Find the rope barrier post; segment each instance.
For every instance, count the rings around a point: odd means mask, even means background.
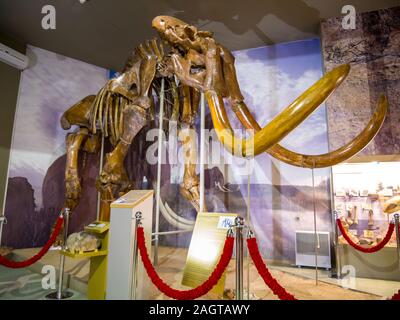
[[[394,216],[395,227],[396,231],[396,236],[397,250],[398,258],[400,261],[400,229],[399,231],[400,225],[400,218],[399,214],[396,213]],[[400,267],[400,264],[399,265]]]
[[[235,220],[236,242],[235,244],[236,248],[236,300],[243,300],[243,270],[244,254],[243,235],[244,219],[238,216]]]
[[[336,275],[338,279],[341,279],[341,262],[339,246],[339,232],[337,222],[336,222],[339,217],[338,213],[335,209],[334,212],[334,219],[333,223],[335,227],[334,230],[335,230],[334,241],[336,256]]]
[[[140,225],[141,225],[142,213],[139,211],[135,213],[135,233],[134,237],[135,241],[134,240],[133,256],[132,277],[132,283],[131,296],[133,300],[136,300],[137,296],[137,277],[138,257],[138,247],[137,230]]]
[[[158,261],[159,231],[160,209],[161,193],[160,195],[161,189],[161,177],[163,153],[162,154],[163,146],[163,135],[164,105],[164,95],[165,81],[163,77],[161,80],[161,85],[159,101],[160,106],[159,113],[159,119],[158,142],[158,156],[157,171],[156,198],[155,221],[154,254],[153,258],[153,262],[154,266],[158,266]]]
[[[51,293],[46,296],[46,298],[60,300],[69,298],[73,296],[73,293],[67,290],[65,292],[63,289],[64,280],[65,260],[65,255],[61,253],[60,254],[60,263],[58,284],[58,288],[56,292]],[[69,223],[70,209],[66,207],[63,211],[64,225],[64,230],[62,250],[66,250],[67,248],[67,239],[68,235]]]

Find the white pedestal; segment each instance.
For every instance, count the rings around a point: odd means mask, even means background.
[[[139,210],[142,214],[142,223],[145,234],[147,249],[151,257],[151,238],[153,207],[153,190],[134,190],[129,192],[111,204],[108,256],[107,285],[106,300],[128,300],[132,299],[133,282],[133,256],[135,241],[135,215]],[[150,291],[150,280],[147,275],[138,252],[137,285],[136,293],[137,299],[148,299]]]

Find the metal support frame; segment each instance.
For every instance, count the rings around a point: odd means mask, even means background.
[[[319,236],[317,230],[316,211],[316,207],[315,200],[316,202],[315,193],[315,181],[314,170],[315,164],[314,164],[311,171],[312,171],[312,175],[313,195],[313,207],[314,227],[314,232],[315,260],[315,282],[317,286],[318,284],[318,250],[320,246],[319,241]]]
[[[157,174],[156,197],[155,225],[154,251],[153,262],[154,266],[158,266],[158,260],[159,232],[160,208],[161,194],[160,196],[161,182],[162,159],[163,139],[163,130],[164,108],[164,100],[165,80],[163,77],[161,80],[161,86],[159,102],[160,103],[159,116],[159,120],[158,143],[158,153]]]
[[[69,298],[73,296],[73,293],[67,290],[63,290],[64,284],[64,280],[65,260],[66,256],[60,252],[59,276],[58,281],[58,287],[57,291],[51,293],[46,296],[47,299],[50,299],[61,300]],[[66,207],[63,211],[64,225],[64,230],[62,250],[66,250],[67,248],[67,239],[68,235],[69,223],[70,209]]]
[[[251,183],[250,159],[247,159],[247,171],[248,169],[247,176],[247,203],[246,218],[246,222],[248,229],[248,233],[251,232],[250,227],[251,226],[250,207],[251,202],[250,195],[251,188],[250,181]],[[247,268],[247,300],[250,300],[250,257],[248,249],[246,245],[246,256],[247,264],[246,262]]]
[[[131,296],[133,300],[137,300],[137,276],[138,258],[138,254],[137,233],[137,228],[141,225],[142,213],[139,211],[135,213],[135,231],[134,240],[135,238],[134,244],[133,253],[132,280]]]
[[[200,195],[199,200],[199,204],[200,208],[199,212],[203,212],[204,210],[205,196],[205,184],[204,186],[205,180],[205,101],[204,94],[202,91],[201,95],[200,112],[200,180],[199,191]]]
[[[236,260],[236,300],[243,300],[244,292],[243,287],[244,289],[243,282],[243,276],[244,254],[244,245],[243,241],[244,241],[243,235],[244,223],[244,219],[238,216],[235,220],[235,234]]]
[[[103,169],[104,155],[104,146],[105,140],[104,135],[105,134],[101,133],[101,147],[100,152],[99,171],[99,177],[101,174]],[[101,203],[101,198],[100,191],[98,191],[97,194],[97,205],[96,220],[99,220],[100,215]]]
[[[165,231],[156,233],[152,233],[152,236],[161,235],[171,235],[175,234],[188,233],[194,231],[192,230],[173,230],[171,231]]]

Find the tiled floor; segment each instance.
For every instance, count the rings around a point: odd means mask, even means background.
[[[369,300],[384,299],[390,296],[400,288],[400,282],[355,278],[353,289],[343,288],[340,280],[329,278],[327,272],[322,270],[318,271],[319,281],[317,286],[315,282],[315,270],[306,268],[280,267],[274,266],[269,268],[274,277],[291,293],[299,299],[311,300],[312,299]],[[40,272],[43,265],[48,264],[53,265],[58,269],[59,257],[58,252],[50,251],[43,259],[29,270],[12,270],[0,267],[0,299],[43,299],[48,292],[41,287],[42,276]],[[186,249],[162,247],[159,250],[159,264],[158,271],[163,280],[175,288],[183,290],[188,289],[180,284],[186,259]],[[89,261],[84,259],[78,260],[67,258],[65,271],[70,274],[68,281],[71,288],[76,291],[85,292],[89,269]],[[253,264],[250,262],[250,269],[247,268],[247,260],[245,260],[245,269],[244,276],[246,289],[248,285],[247,279],[249,275],[250,291],[252,296],[261,299],[277,299],[259,276]],[[233,259],[228,267],[225,288],[234,289],[235,282],[234,263]],[[36,250],[32,249],[16,250],[13,258],[25,258],[31,256]],[[169,299],[152,286],[151,299]],[[218,299],[223,298],[215,294],[209,293],[201,299]],[[77,299],[85,299],[84,293],[78,293],[72,298]]]

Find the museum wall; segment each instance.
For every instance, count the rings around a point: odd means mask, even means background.
[[[2,129],[2,133],[0,136],[0,210],[3,210],[4,193],[6,185],[11,142],[12,138],[13,125],[20,79],[20,71],[0,61],[0,90],[2,99],[1,108],[0,126]],[[22,53],[25,53],[26,46],[18,41],[10,37],[0,33],[0,42]]]
[[[59,123],[60,116],[68,107],[76,103],[87,95],[95,93],[108,80],[108,70],[32,46],[28,46],[27,51],[31,64],[29,68],[22,72],[18,96],[18,102],[14,126],[14,135],[11,149],[9,175],[5,214],[9,222],[4,228],[3,239],[2,243],[7,246],[18,248],[41,246],[47,241],[50,229],[55,221],[64,202],[65,138],[67,132],[62,129]],[[98,173],[99,155],[93,154],[86,157],[85,168],[81,165],[83,191],[81,204],[75,211],[71,221],[71,231],[82,230],[83,226],[96,218],[96,191],[94,187],[94,183]]]
[[[384,125],[373,141],[361,152],[358,156],[387,156],[400,154],[400,107],[399,103],[400,91],[400,6],[389,9],[357,14],[356,29],[346,30],[342,28],[342,18],[332,18],[323,22],[321,26],[323,53],[325,69],[329,70],[340,64],[349,63],[352,67],[348,78],[327,102],[328,118],[329,143],[332,150],[336,149],[360,132],[368,121],[376,106],[379,96],[383,93],[388,97],[389,109]]]

